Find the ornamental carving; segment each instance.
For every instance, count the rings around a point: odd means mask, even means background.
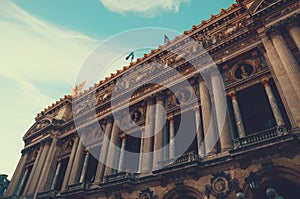
[[[158,199],[158,196],[154,195],[153,192],[154,191],[152,191],[148,188],[143,190],[141,192],[140,190],[139,198],[136,199]]]
[[[29,162],[35,160],[37,157],[39,152],[39,148],[35,148],[37,149],[33,149],[29,154],[29,158],[28,156],[27,162]]]
[[[251,65],[243,63],[242,64],[238,64],[240,65],[235,69],[234,73],[234,77],[237,79],[242,80],[240,79],[245,79],[253,74],[254,70],[254,69]]]
[[[211,33],[208,29],[206,32],[198,33],[196,37],[196,38],[201,46],[207,47],[211,45],[215,44],[220,41],[221,41],[225,38],[230,36],[236,33],[240,30],[246,27],[242,21],[239,21],[232,24],[228,25],[220,31],[213,33]]]
[[[187,103],[190,99],[192,95],[193,90],[186,88],[185,88],[181,90],[176,93],[177,98],[176,103],[177,105],[182,104],[183,104]]]
[[[59,154],[59,156],[63,156],[71,152],[74,144],[74,139],[67,139],[69,140],[64,140],[62,141],[62,145],[61,149],[62,149]]]
[[[91,94],[86,97],[79,103],[74,106],[73,112],[75,116],[76,116],[82,113],[92,109],[95,108],[96,100],[95,96],[93,95],[95,94]]]
[[[107,90],[106,90],[102,93],[97,95],[96,100],[96,104],[98,104],[105,101],[106,100],[111,96],[112,92]]]
[[[232,180],[229,174],[225,174],[224,172],[217,172],[217,173],[213,175],[213,176],[210,180],[210,184],[205,186],[205,194],[207,198],[210,198],[211,195],[215,196],[218,199],[224,199],[228,197],[232,191],[235,191],[239,189],[238,183],[239,182],[235,179]]]
[[[25,135],[24,138],[26,138],[45,128],[49,126],[49,124],[50,126],[52,122],[51,121],[49,118],[44,118],[46,119],[43,119],[39,121],[36,122],[29,130]]]

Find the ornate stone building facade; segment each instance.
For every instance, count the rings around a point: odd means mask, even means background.
[[[288,199],[298,198],[300,194],[300,155],[299,151],[300,123],[300,28],[299,20],[300,2],[296,0],[240,0],[228,9],[222,9],[220,14],[211,16],[210,20],[206,21],[179,36],[133,63],[76,97],[66,96],[47,108],[38,115],[35,123],[24,136],[25,147],[6,194],[6,198],[126,198],[130,199],[143,198],[175,199],[179,198],[194,199],[215,198],[219,199],[232,198],[242,198],[243,193],[249,198],[268,198],[265,191],[271,187],[276,189],[279,194]],[[130,97],[130,110],[131,121],[141,127],[139,133],[128,124],[125,117],[113,117],[111,111],[111,97],[116,81],[125,74],[131,74],[132,69],[156,62],[167,65],[177,71],[187,79],[192,88],[178,87],[180,100],[175,97],[173,92],[163,87],[149,84],[139,88]],[[218,96],[209,92],[210,88],[216,90],[213,76],[206,82],[200,73],[191,65],[191,60],[199,58],[202,54],[185,40],[186,36],[193,39],[205,48],[217,65],[224,82],[227,101],[227,111],[219,140],[212,148],[207,147],[205,141],[211,120],[218,120],[219,106]],[[124,172],[128,159],[125,154],[110,149],[112,143],[125,150],[137,153],[155,151],[169,143],[168,151],[163,151],[160,157],[140,157],[136,169],[142,164],[150,170],[163,162],[174,161],[163,168],[149,172]],[[184,154],[176,154],[176,145],[172,145],[172,141],[179,127],[180,119],[184,114],[194,118],[186,132],[194,132],[195,136],[194,140]],[[156,67],[144,68],[143,76],[133,74],[125,86],[127,90],[133,89],[136,81],[140,78],[157,78],[150,73]],[[175,76],[168,76],[168,70],[158,72],[161,80],[167,83],[180,84]],[[151,137],[139,138],[130,135],[133,133],[146,134],[154,131],[157,124],[164,124],[162,131]],[[169,50],[173,45],[187,52],[183,58]],[[77,133],[78,129],[84,129],[85,135],[88,145],[82,143]],[[153,109],[154,104],[158,104],[166,109],[166,121],[162,116],[160,108]],[[125,132],[119,129],[117,120],[126,124],[129,128]],[[91,114],[89,101],[92,97],[95,114]],[[108,161],[117,166],[115,170],[102,163]],[[191,98],[193,92],[196,96],[196,100]],[[81,119],[75,125],[75,118]],[[105,140],[100,132],[104,132]],[[179,107],[180,102],[185,105]],[[102,128],[95,128],[96,124]]]

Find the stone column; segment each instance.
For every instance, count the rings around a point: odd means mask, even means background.
[[[138,170],[140,172],[142,172],[143,168],[142,166],[143,164],[143,156],[145,149],[144,147],[145,143],[145,127],[143,127],[145,126],[141,127],[141,132],[140,147],[139,161],[139,165]]]
[[[154,144],[153,161],[153,168],[158,170],[160,162],[163,161],[163,144],[164,126],[166,121],[164,119],[163,115],[165,110],[162,108],[165,107],[165,96],[161,93],[160,92],[157,96],[156,101],[156,107],[155,126]]]
[[[115,118],[115,121],[113,125],[111,137],[109,144],[109,148],[106,161],[107,163],[106,167],[105,168],[104,176],[107,176],[113,174],[113,169],[115,169],[116,168],[111,168],[115,166],[117,152],[119,145],[119,140],[120,142],[119,135],[120,130],[116,121],[117,118]]]
[[[121,148],[119,161],[118,172],[123,172],[124,170],[125,153],[126,149],[126,134],[123,134],[121,137],[122,142],[121,143]]]
[[[26,151],[22,150],[22,155],[16,168],[10,183],[6,193],[6,196],[10,196],[14,194],[18,191],[19,184],[22,179],[21,178],[22,174],[25,170],[25,165],[27,160],[28,154]]]
[[[216,120],[218,125],[217,126],[220,137],[221,151],[227,151],[233,148],[232,137],[230,125],[229,118],[227,111],[226,96],[223,96],[224,92],[221,86],[223,82],[221,81],[224,81],[219,77],[217,73],[213,72],[212,71],[211,77],[211,81],[213,93],[214,104],[215,108]]]
[[[66,187],[69,181],[71,172],[73,165],[75,156],[79,141],[79,137],[76,135],[74,139],[74,144],[73,142],[72,150],[70,155],[69,160],[66,171],[62,186],[62,191],[63,193],[66,189]]]
[[[284,121],[279,108],[277,104],[276,100],[274,96],[271,88],[269,84],[269,80],[268,78],[264,78],[262,81],[263,86],[264,84],[265,91],[267,95],[272,111],[277,125],[278,126],[286,125],[284,123]]]
[[[231,97],[233,108],[235,118],[238,132],[239,133],[239,137],[241,138],[245,137],[245,131],[243,122],[241,114],[239,107],[239,106],[236,96],[236,92],[234,91],[232,92],[230,92],[229,95]]]
[[[59,160],[57,164],[57,165],[54,177],[52,182],[51,189],[51,190],[55,190],[55,188],[58,177],[60,171],[61,161]]]
[[[89,151],[85,151],[85,154],[83,166],[81,172],[81,174],[79,182],[82,183],[84,182],[84,180],[86,172],[88,166],[89,156]]]
[[[175,159],[176,155],[175,146],[176,146],[175,139],[175,128],[174,119],[173,115],[169,117],[168,116],[169,124],[169,133],[170,139],[169,148],[170,160],[171,160]]]
[[[204,137],[203,128],[201,118],[199,107],[200,106],[196,106],[195,108],[194,106],[195,116],[196,131],[197,141],[198,153],[199,157],[203,157],[205,156],[205,152]]]
[[[170,137],[166,124],[167,124],[165,120],[165,124],[163,128],[163,149],[164,147],[163,152],[163,160],[169,160],[170,156],[169,158],[169,148],[167,147],[169,143],[169,139]]]
[[[287,28],[288,28],[288,31],[290,35],[295,43],[299,51],[300,51],[300,27],[296,24],[295,23],[291,23]],[[298,20],[300,20],[299,17]]]
[[[57,136],[53,136],[52,140],[46,160],[44,165],[43,168],[40,178],[40,180],[36,189],[36,193],[38,193],[44,191],[45,186],[48,186],[48,182],[47,182],[52,166],[55,161],[56,163],[56,160],[55,160],[58,142],[58,140]],[[49,188],[50,190],[50,187]]]
[[[73,163],[73,167],[71,171],[70,177],[68,185],[72,185],[78,183],[79,177],[81,173],[81,167],[83,159],[84,149],[85,148],[82,142],[80,140],[79,143],[76,153],[75,158]]]
[[[152,152],[151,154],[152,148],[152,136],[154,135],[155,121],[155,109],[153,105],[153,99],[150,98],[146,100],[147,105],[146,110],[146,118],[144,132],[145,130],[145,138],[143,138],[143,147],[142,145],[143,153],[141,161],[140,159],[140,164],[139,166],[140,170],[138,171],[143,172],[149,171],[152,169],[153,159]]]
[[[212,135],[208,136],[208,132],[214,133],[213,132],[215,131],[213,127],[212,123],[211,102],[207,85],[206,84],[204,81],[199,81],[200,98],[202,115],[203,119],[204,141],[205,149],[205,154],[212,155],[210,154],[214,154],[218,151],[217,150],[214,140],[217,139]]]
[[[30,173],[30,175],[28,179],[24,190],[24,194],[27,194],[25,195],[30,194],[32,193],[29,193],[29,189],[32,189],[33,184],[35,180],[38,176],[39,174],[37,170],[38,164],[39,166],[41,156],[43,152],[44,145],[41,143],[40,147],[38,151],[38,154],[34,162],[34,164]]]
[[[282,94],[281,97],[283,101],[287,106],[285,107],[290,119],[293,128],[299,127],[300,125],[300,106],[297,105],[300,103],[300,99],[297,95],[295,89],[292,84],[289,78],[281,60],[280,60],[279,56],[274,47],[271,41],[266,35],[263,29],[259,29],[258,32],[259,33],[263,43],[266,52],[264,55],[266,59],[266,60],[270,62],[269,67],[271,71],[279,91]]]
[[[270,33],[270,36],[273,42],[275,48],[281,60],[289,78],[293,86],[298,97],[299,100],[300,98],[300,71],[299,66],[293,54],[279,31],[275,29],[276,30],[271,30],[274,31]]]
[[[28,168],[26,168],[21,181],[17,191],[17,194],[19,197],[21,193],[24,186],[25,180],[27,178],[28,172]]]
[[[104,138],[102,146],[100,153],[100,158],[98,164],[97,171],[95,179],[96,179],[95,182],[101,182],[103,181],[103,177],[105,169],[105,165],[107,157],[109,144],[111,136],[113,119],[111,116],[106,118],[106,124],[104,134]]]
[[[35,175],[30,184],[32,185],[29,187],[28,194],[26,195],[31,195],[36,193],[36,188],[39,183],[40,179],[41,181],[40,177],[44,168],[45,161],[47,157],[49,151],[50,145],[49,140],[42,141],[43,149],[41,152],[41,156],[36,169],[35,171]]]

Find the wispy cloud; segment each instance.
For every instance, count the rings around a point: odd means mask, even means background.
[[[45,107],[49,105],[59,97],[68,93],[54,94],[45,88],[49,85],[57,85],[53,90],[64,88],[67,90],[73,85],[78,71],[83,61],[89,53],[98,43],[98,41],[84,34],[62,28],[33,16],[19,7],[11,1],[7,0],[0,0],[1,4],[0,9],[0,53],[0,88],[2,92],[0,100],[0,107],[1,111],[0,118],[0,132],[1,136],[0,143],[0,156],[5,159],[5,164],[0,164],[0,173],[7,173],[11,176],[23,144],[21,138],[33,122],[34,116]]]
[[[123,14],[130,12],[136,13],[142,16],[147,17],[154,17],[164,12],[172,12],[177,13],[179,10],[180,5],[184,3],[187,3],[191,0],[137,0],[100,0],[104,6],[110,10],[110,11],[118,13]]]

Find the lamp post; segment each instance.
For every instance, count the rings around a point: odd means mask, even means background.
[[[258,192],[260,182],[262,181],[262,177],[257,175],[256,173],[252,172],[251,172],[249,176],[246,179],[245,177],[245,182],[249,185],[251,190],[253,194],[253,198],[256,198],[257,190]]]
[[[245,194],[242,192],[238,192],[236,195],[236,199],[246,199]]]
[[[274,188],[268,188],[266,191],[266,195],[267,195],[269,199],[285,199],[281,196],[280,196]]]

